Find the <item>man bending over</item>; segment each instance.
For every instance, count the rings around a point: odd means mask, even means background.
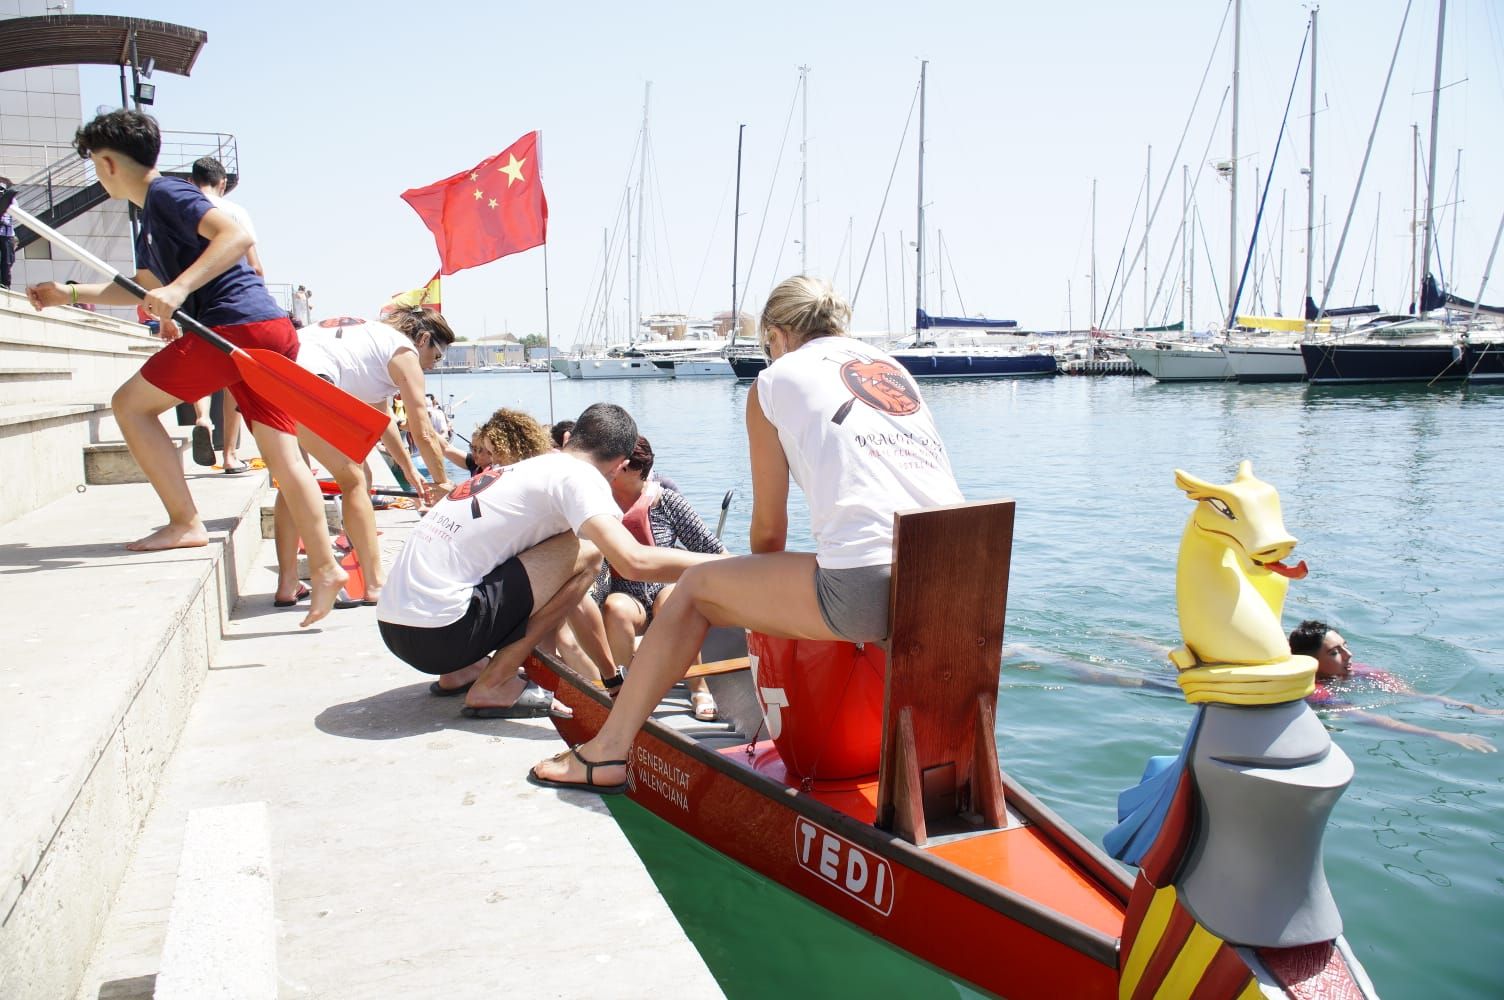
[[[609,675],[615,669],[600,620],[578,614],[579,601],[594,580],[603,554],[628,578],[673,583],[691,565],[719,557],[639,544],[623,525],[609,482],[628,461],[638,438],[635,421],[619,406],[595,403],[581,414],[565,447],[506,467],[489,467],[439,501],[417,527],[391,569],[377,612],[382,637],[393,654],[422,672],[439,675],[436,694],[466,690],[465,716],[484,718],[521,718],[547,714],[552,699],[517,673],[534,647],[567,619],[589,659]]]

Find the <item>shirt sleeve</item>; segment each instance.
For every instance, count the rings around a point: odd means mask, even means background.
[[[552,486],[553,499],[574,533],[578,535],[585,522],[594,517],[604,515],[620,520],[621,511],[612,496],[609,484],[600,473],[585,463],[568,457],[562,473],[554,479]]]
[[[693,506],[679,493],[673,490],[665,489],[659,501],[659,508],[672,526],[675,544],[691,552],[711,554],[726,553],[726,548],[708,527]]]

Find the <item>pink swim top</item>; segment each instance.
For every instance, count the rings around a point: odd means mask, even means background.
[[[1318,677],[1315,682],[1315,691],[1305,699],[1311,704],[1320,707],[1333,707],[1346,704],[1347,700],[1342,697],[1350,688],[1360,685],[1387,692],[1401,693],[1407,690],[1404,682],[1390,673],[1380,668],[1365,664],[1352,662],[1348,676],[1340,679],[1325,679]]]

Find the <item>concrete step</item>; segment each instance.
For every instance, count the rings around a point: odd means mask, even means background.
[[[148,485],[100,486],[67,496],[0,526],[0,607],[6,608],[6,653],[0,664],[0,790],[0,997],[70,998],[76,990],[166,765],[210,661],[216,656],[231,605],[261,544],[257,512],[268,481],[262,476],[190,475],[191,488],[212,536],[206,547],[162,553],[129,553],[121,545],[163,523],[161,505]]]
[[[103,407],[99,404],[43,402],[0,403],[0,468],[8,471],[0,479],[0,526],[74,491],[85,482],[82,450],[89,441]]]
[[[83,452],[85,483],[90,486],[144,483],[149,482],[124,441],[105,441],[84,445]],[[187,454],[192,436],[180,433],[171,433],[171,437],[180,456]]]
[[[9,404],[32,403],[42,401],[67,401],[74,371],[70,368],[33,366],[11,367],[0,366],[0,396]]]

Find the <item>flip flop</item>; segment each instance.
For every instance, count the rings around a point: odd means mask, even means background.
[[[278,599],[274,598],[273,605],[278,608],[286,608],[294,606],[311,595],[311,590],[306,586],[300,585],[293,599],[288,600]]]
[[[380,599],[356,599],[349,596],[343,587],[332,607],[341,610],[365,606],[373,607],[378,605]]]
[[[572,755],[586,767],[586,780],[582,782],[559,781],[541,777],[536,772],[536,768],[530,768],[526,779],[532,784],[539,786],[582,791],[605,795],[623,793],[627,786],[626,782],[610,785],[596,783],[593,779],[593,772],[597,767],[622,766],[627,764],[627,760],[599,761],[593,762],[583,757],[576,748],[571,747],[567,752]],[[565,756],[562,752],[553,759],[557,760]]]
[[[239,475],[250,471],[251,467],[249,463],[241,462],[234,465],[228,465],[222,468],[223,474],[232,475]]]
[[[437,697],[452,697],[462,695],[468,692],[476,681],[472,681],[456,688],[445,688],[437,681],[431,682],[428,688],[430,694]]]
[[[195,425],[192,432],[192,445],[191,452],[194,462],[198,465],[204,467],[212,467],[216,464],[215,459],[215,454],[212,444],[212,436],[210,428],[200,425]]]
[[[461,715],[467,718],[482,719],[515,719],[544,717],[550,714],[553,698],[550,693],[530,683],[514,702],[507,706],[476,707],[466,706],[462,708]]]

